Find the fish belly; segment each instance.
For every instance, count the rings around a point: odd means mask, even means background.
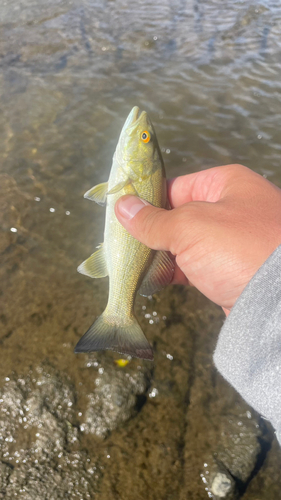
[[[106,310],[106,314],[114,319],[119,324],[125,324],[133,315],[133,307],[136,294],[146,272],[153,258],[154,252],[131,236],[123,227],[116,218],[114,211],[114,202],[108,207],[105,231],[105,252],[109,277],[109,293],[108,304]]]

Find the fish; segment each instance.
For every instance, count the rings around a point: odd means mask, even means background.
[[[116,202],[121,196],[129,194],[138,196],[156,207],[169,208],[167,197],[167,188],[164,164],[154,128],[148,114],[135,106],[129,114],[122,129],[113,158],[112,165],[108,182],[98,184],[85,193],[84,197],[106,207],[104,241],[94,253],[78,267],[77,271],[92,278],[109,277],[109,287],[108,302],[104,311],[81,338],[75,348],[75,353],[110,350],[142,359],[153,360],[153,350],[142,330],[134,313],[134,304],[137,292],[144,296],[149,296],[162,289],[172,281],[174,270],[174,260],[168,252],[152,250],[131,236],[116,218],[114,208]]]

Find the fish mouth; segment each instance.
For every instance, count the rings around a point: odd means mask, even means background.
[[[136,125],[146,116],[146,112],[144,111],[141,112],[138,106],[135,106],[131,111],[127,119],[125,124],[127,129],[128,128],[129,128]]]
[[[139,108],[136,105],[132,110],[132,124],[136,124],[136,122],[140,121],[142,117],[143,116],[147,113],[144,111],[141,112]]]

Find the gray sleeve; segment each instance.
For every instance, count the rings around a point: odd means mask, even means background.
[[[257,272],[242,293],[222,327],[214,355],[214,363],[223,376],[241,395],[251,406],[270,421],[275,429],[280,445],[281,443],[281,246],[279,246]]]

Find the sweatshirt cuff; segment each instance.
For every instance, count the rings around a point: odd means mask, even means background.
[[[217,368],[225,378],[253,408],[268,419],[276,430],[278,440],[281,444],[281,246],[279,246],[256,273],[239,297],[224,324],[220,332],[214,355],[214,361]]]

